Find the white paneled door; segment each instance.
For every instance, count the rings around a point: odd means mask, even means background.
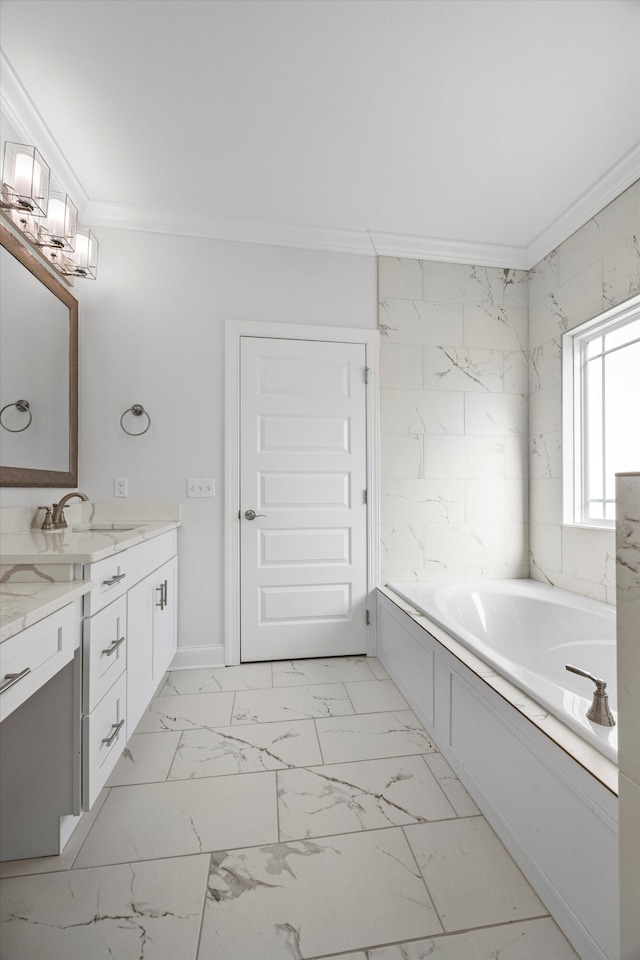
[[[240,443],[241,661],[256,661],[366,653],[367,548],[365,348],[363,344],[241,337]]]

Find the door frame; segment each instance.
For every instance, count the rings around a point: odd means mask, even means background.
[[[367,629],[367,655],[374,655],[377,649],[377,639],[374,594],[379,579],[379,389],[379,330],[371,329],[305,325],[301,324],[227,320],[225,327],[225,423],[224,554],[225,564],[224,583],[225,665],[240,665],[240,468],[240,353],[242,337],[312,341],[357,343],[365,346],[365,363],[369,370],[366,397],[366,465],[368,499],[367,520],[367,591],[370,620]]]

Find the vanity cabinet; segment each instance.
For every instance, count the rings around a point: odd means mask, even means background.
[[[106,559],[85,566],[84,576],[95,584],[85,598],[85,619],[83,625],[83,810],[91,807],[133,732],[174,656],[177,642],[177,535],[173,530]]]

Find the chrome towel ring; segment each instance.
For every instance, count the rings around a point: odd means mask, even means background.
[[[33,417],[32,412],[28,401],[22,399],[6,405],[0,409],[0,425],[9,432],[17,433],[25,431],[31,424]],[[6,426],[2,421],[2,415],[7,408],[14,406],[21,412],[28,413],[29,419],[24,427],[16,429]]]
[[[151,423],[151,418],[147,412],[141,404],[133,404],[131,408],[125,410],[120,419],[120,424],[124,432],[131,436],[140,436],[147,432]],[[143,430],[136,432],[132,432],[126,429],[123,422],[125,417],[129,413],[136,417],[145,416],[147,419],[147,424]]]

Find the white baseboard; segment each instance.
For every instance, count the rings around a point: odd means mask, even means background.
[[[168,670],[184,670],[200,668],[213,668],[225,666],[225,644],[214,644],[212,645],[188,646],[179,646]]]

